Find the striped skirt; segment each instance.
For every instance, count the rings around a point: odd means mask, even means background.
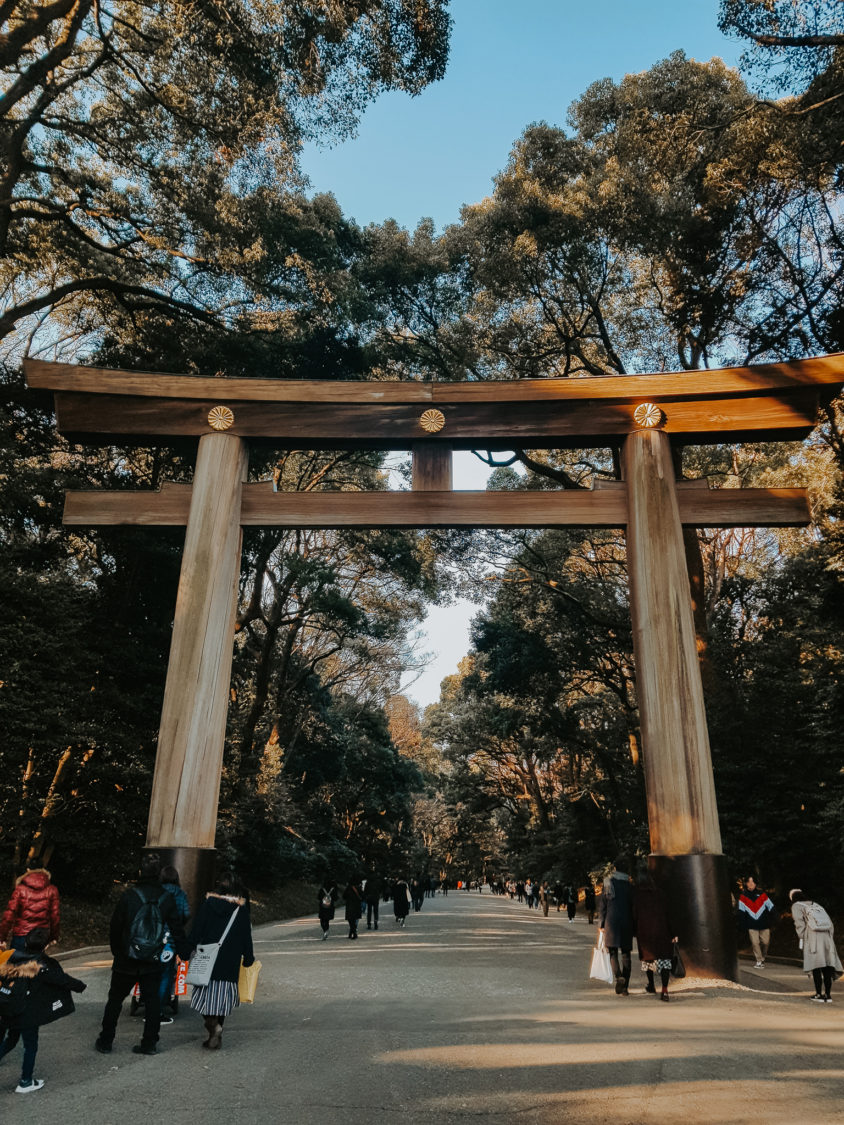
[[[208,985],[194,986],[191,998],[190,1007],[204,1016],[228,1016],[233,1008],[240,1005],[238,986],[236,982],[212,980]]]

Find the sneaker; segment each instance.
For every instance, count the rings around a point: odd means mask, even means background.
[[[833,1002],[831,996],[824,996],[824,999],[823,997],[825,1003],[831,1003]]]
[[[33,1078],[27,1082],[21,1080],[15,1090],[16,1093],[23,1094],[40,1090],[44,1085],[44,1079],[35,1079]]]
[[[160,1025],[163,1026],[172,1024],[174,1021],[174,1017],[167,1015],[160,1017]]]
[[[328,931],[323,931],[322,940],[324,941],[328,939]]]
[[[149,1055],[154,1055],[158,1053],[155,1045],[147,1046],[141,1043],[133,1045],[132,1052],[136,1054]]]
[[[824,996],[817,994],[813,996],[812,995],[811,1000],[815,1002],[819,1002],[823,1003],[826,1002]]]
[[[101,1037],[98,1037],[95,1042],[95,1048],[99,1053],[106,1054],[111,1053],[113,1044],[105,1042]]]
[[[759,969],[764,966],[764,962],[760,961],[756,961],[754,968]]]

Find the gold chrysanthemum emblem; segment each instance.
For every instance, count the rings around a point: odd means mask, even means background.
[[[234,416],[233,412],[229,407],[223,406],[216,406],[209,411],[207,418],[209,424],[214,430],[221,431],[227,430],[234,424]]]
[[[430,409],[423,412],[419,420],[420,425],[427,433],[437,433],[445,426],[445,416],[439,409]]]
[[[642,403],[634,410],[634,420],[639,427],[646,428],[652,428],[658,426],[663,420],[663,412],[656,404],[650,403]]]

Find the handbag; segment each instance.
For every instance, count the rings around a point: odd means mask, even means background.
[[[240,1001],[244,1003],[254,1003],[257,988],[259,973],[262,967],[261,960],[255,960],[251,965],[247,967],[242,964],[239,971],[238,988]]]
[[[673,948],[671,970],[671,975],[678,979],[683,979],[686,975],[686,970],[680,952],[678,943],[674,941]]]
[[[238,912],[240,907],[236,907],[229,920],[219,942],[202,944],[198,944],[190,958],[186,978],[186,983],[197,986],[207,985],[210,981],[219,951],[227,936]]]
[[[596,979],[612,985],[615,979],[610,959],[610,955],[604,944],[603,935],[599,931],[597,943],[593,951],[590,969],[590,979]]]

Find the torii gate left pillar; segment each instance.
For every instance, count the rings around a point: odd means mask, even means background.
[[[183,885],[199,898],[213,881],[216,827],[230,681],[242,538],[240,519],[242,486],[248,466],[247,443],[241,438],[221,432],[200,437],[188,519],[162,712],[148,823],[146,846],[178,869]]]

